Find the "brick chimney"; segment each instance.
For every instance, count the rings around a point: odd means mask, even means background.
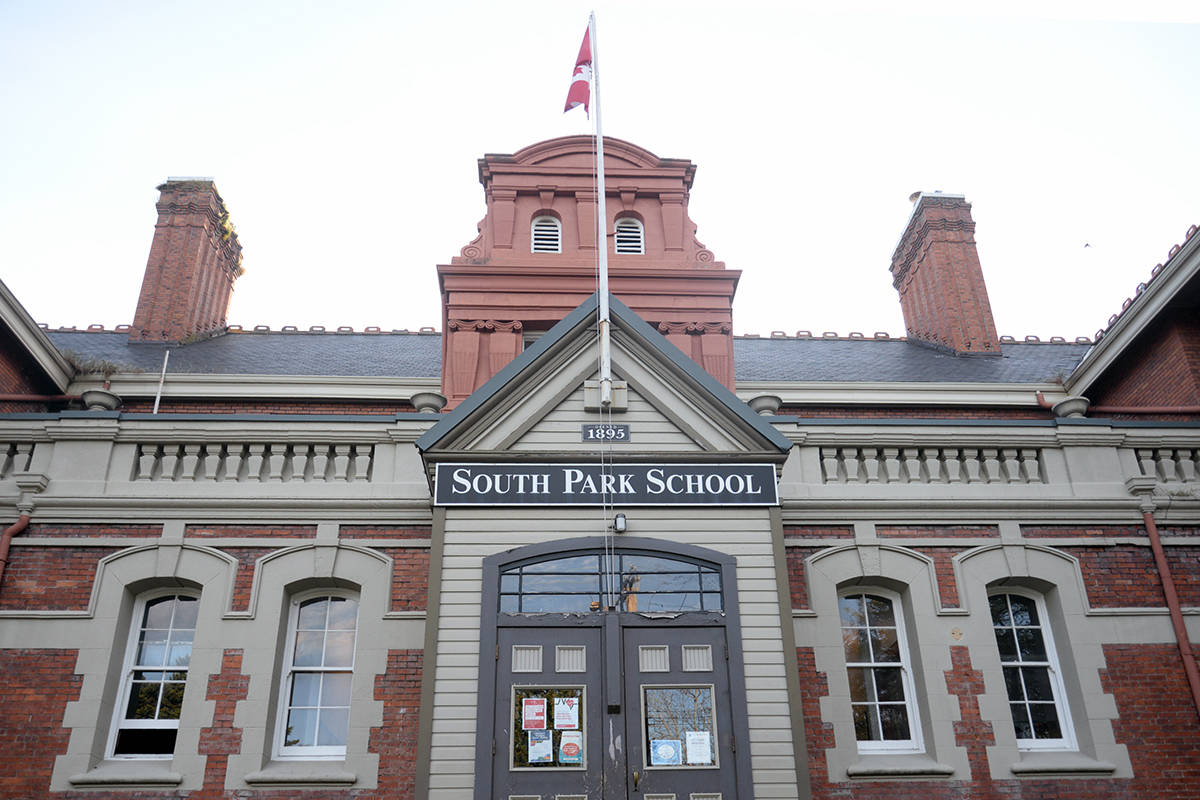
[[[912,215],[893,255],[890,269],[895,287],[899,293],[908,337],[958,355],[1001,356],[1001,351],[974,238],[975,225],[970,212],[971,206],[963,196],[935,193],[914,193]]]
[[[209,337],[224,330],[234,281],[242,274],[241,247],[224,203],[211,178],[170,178],[159,187],[158,217],[144,278],[130,333],[130,341],[181,342]]]

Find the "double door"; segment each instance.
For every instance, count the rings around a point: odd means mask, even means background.
[[[733,800],[738,796],[737,746],[748,746],[734,734],[745,730],[744,709],[736,706],[732,693],[727,629],[720,614],[684,613],[669,619],[653,619],[637,614],[610,612],[586,615],[547,615],[497,627],[494,722],[491,746],[491,797],[505,800]]]

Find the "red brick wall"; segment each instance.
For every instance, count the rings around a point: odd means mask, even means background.
[[[102,547],[35,547],[21,546],[19,538],[14,540],[0,590],[0,610],[85,610],[90,597],[99,560],[115,550]]]
[[[945,608],[957,608],[960,604],[957,584],[954,573],[953,564],[953,559],[958,553],[962,552],[961,548],[949,547],[914,547],[913,549],[933,559],[939,592],[940,604]]]
[[[391,611],[407,611],[424,610],[427,606],[427,592],[430,563],[428,550],[421,548],[380,548],[381,552],[385,553],[393,559],[393,569],[391,607]]]
[[[813,526],[784,526],[783,531],[785,538],[852,538],[854,534],[853,528],[849,526],[825,525],[815,525]]]
[[[403,401],[381,402],[341,400],[315,400],[293,399],[263,400],[216,400],[204,398],[165,398],[160,402],[159,413],[196,414],[277,414],[380,415],[390,416],[401,413],[415,413],[413,406]],[[136,398],[125,401],[122,411],[148,413],[153,411],[153,398]]]
[[[185,538],[313,538],[316,534],[316,525],[272,525],[268,526],[256,525],[186,525],[185,530]]]
[[[27,354],[8,328],[0,323],[0,393],[11,394],[58,394],[58,390],[43,378],[39,379],[40,372],[35,363]],[[0,413],[28,412],[46,411],[46,403],[34,402],[0,401]]]
[[[1101,608],[1126,607],[1161,607],[1165,605],[1160,579],[1149,547],[1126,545],[1113,547],[1070,547],[1062,549],[1079,559],[1090,605]],[[1167,547],[1164,552],[1182,604],[1186,606],[1200,605],[1200,547]]]
[[[66,752],[70,734],[62,725],[66,703],[78,699],[82,679],[74,673],[78,650],[54,649],[0,649],[0,674],[3,678],[3,700],[0,704],[0,794],[2,798],[46,798],[51,773],[57,756]]]
[[[985,525],[972,526],[940,525],[926,525],[924,526],[877,526],[876,531],[878,538],[980,538],[997,537],[999,534],[997,526]]]
[[[1021,525],[1021,531],[1023,538],[1092,538],[1143,537],[1147,535],[1145,528],[1141,526],[1082,527],[1073,525],[1049,525],[1033,526]]]
[[[1157,406],[1200,405],[1200,322],[1195,319],[1195,311],[1181,311],[1154,330],[1153,339],[1135,344],[1110,368],[1105,380],[1094,389],[1091,396],[1094,405],[1137,406]]]
[[[162,534],[162,525],[106,524],[69,524],[35,523],[31,522],[21,537],[63,538],[80,539],[97,537],[114,538],[130,537],[145,538],[159,538]]]
[[[1133,779],[1087,778],[991,779],[987,746],[994,743],[994,726],[1006,722],[982,720],[977,701],[984,688],[983,674],[973,668],[968,647],[951,646],[952,669],[945,672],[946,690],[958,700],[960,719],[953,722],[957,745],[966,749],[971,774],[968,780],[829,781],[826,751],[834,746],[833,726],[820,715],[820,698],[829,694],[826,674],[816,670],[813,648],[796,648],[813,799],[818,800],[1145,800],[1195,800],[1200,779],[1200,725],[1174,645],[1104,645],[1107,668],[1099,670],[1103,689],[1114,697],[1120,719],[1112,722],[1116,742],[1127,746],[1134,773]]]
[[[343,540],[348,539],[427,539],[431,537],[431,531],[429,527],[405,527],[354,525],[342,525],[339,534]]]
[[[415,782],[417,770],[424,767],[417,762],[417,748],[423,665],[423,653],[419,650],[389,650],[387,671],[376,678],[374,699],[384,703],[382,726],[371,730],[368,751],[381,755],[378,788],[370,797],[406,800],[415,796]]]
[[[258,559],[270,553],[273,548],[267,547],[226,547],[221,550],[236,558],[238,562],[234,584],[231,611],[243,611],[248,610],[256,563]]]
[[[809,609],[809,598],[804,566],[804,561],[810,556],[824,548],[786,547],[785,552],[792,609]]]

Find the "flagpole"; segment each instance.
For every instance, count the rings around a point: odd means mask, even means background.
[[[606,186],[604,168],[604,158],[595,12],[589,15],[588,31],[590,39],[592,83],[596,113],[595,122],[595,141],[597,157],[597,243],[599,258],[599,281],[598,291],[599,299],[600,397],[601,407],[608,408],[612,401],[608,263],[606,197]]]

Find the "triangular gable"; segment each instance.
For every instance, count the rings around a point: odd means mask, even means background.
[[[1104,382],[1110,383],[1129,367],[1125,355],[1140,347],[1151,345],[1150,339],[1155,336],[1162,321],[1182,306],[1190,310],[1200,305],[1200,237],[1197,233],[1197,226],[1191,226],[1184,243],[1173,248],[1166,264],[1156,269],[1150,281],[1140,286],[1134,298],[1114,320],[1066,381],[1065,386],[1070,394],[1087,395]]]
[[[53,344],[3,282],[0,282],[0,320],[12,335],[22,352],[13,356],[21,360],[27,359],[35,364],[46,380],[60,392],[66,392],[74,371],[70,364]]]
[[[538,424],[571,405],[570,399],[596,371],[595,322],[598,297],[594,294],[482,386],[416,442],[421,451],[435,449],[496,451],[512,448]],[[614,377],[627,381],[635,396],[671,422],[690,444],[680,448],[694,452],[741,452],[762,454],[787,452],[791,442],[617,299],[610,295]],[[601,422],[601,414],[588,414],[588,421]],[[622,423],[621,414],[612,414],[611,422]],[[643,450],[635,445],[626,452]],[[572,449],[551,446],[546,449]]]

